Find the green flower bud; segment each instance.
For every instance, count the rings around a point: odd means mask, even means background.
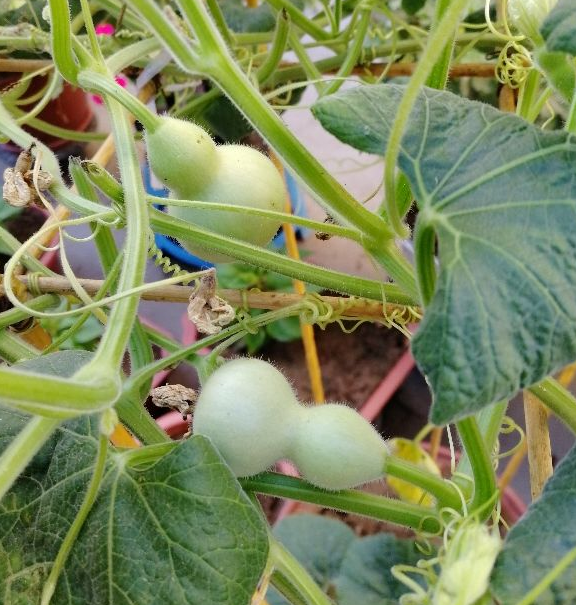
[[[542,23],[551,10],[556,4],[558,0],[508,0],[508,16],[511,24],[522,34],[528,37],[538,46],[542,45],[544,41],[539,31]]]

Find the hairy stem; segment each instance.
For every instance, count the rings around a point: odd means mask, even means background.
[[[428,508],[393,499],[353,490],[343,490],[335,492],[330,492],[315,487],[301,479],[274,473],[263,473],[252,478],[239,479],[244,490],[311,503],[328,508],[357,514],[419,530],[434,533],[440,529],[440,523],[434,511]]]
[[[314,581],[306,570],[289,551],[270,535],[269,539],[270,543],[270,548],[269,557],[276,573],[280,574],[287,583],[295,588],[307,605],[332,605],[331,601]],[[274,584],[274,575],[271,580]]]
[[[532,393],[562,421],[566,424],[571,431],[576,434],[576,399],[571,393],[552,378],[547,378],[528,389]]]
[[[13,440],[0,457],[0,501],[32,459],[56,429],[60,420],[53,418],[47,418],[36,416],[29,420],[25,427]]]
[[[395,198],[395,172],[400,150],[402,137],[415,103],[422,87],[444,50],[446,40],[451,38],[459,21],[461,13],[468,4],[470,0],[453,0],[444,13],[443,17],[429,38],[426,47],[406,89],[390,133],[385,159],[385,197],[386,211],[391,225],[395,233],[401,237],[406,237],[406,229],[401,220]]]

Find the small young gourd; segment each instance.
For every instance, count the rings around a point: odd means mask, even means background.
[[[202,190],[196,191],[183,184],[173,190],[174,196],[181,199],[197,199],[201,201],[234,204],[265,210],[282,211],[286,194],[283,181],[278,171],[272,162],[260,152],[250,147],[238,145],[223,145],[216,147],[217,168],[214,179]],[[232,212],[208,212],[202,209],[171,206],[167,211],[172,215],[215,232],[259,246],[265,246],[274,237],[280,226],[279,221]],[[206,258],[206,251],[194,244],[193,240],[180,240],[181,244],[196,255]],[[233,258],[213,252],[208,252],[211,262],[230,262]]]
[[[271,365],[261,360],[243,358],[227,362],[213,373],[204,385],[195,406],[193,420],[194,432],[210,437],[214,445],[237,476],[251,476],[271,467],[288,449],[290,439],[301,410],[293,390],[283,375]]]
[[[247,206],[264,210],[283,211],[286,193],[283,180],[274,165],[265,155],[250,147],[239,145],[216,145],[205,131],[193,123],[164,116],[157,127],[146,135],[148,158],[152,171],[170,190],[172,198]],[[255,245],[265,246],[280,228],[280,221],[237,213],[168,205],[169,214],[211,231]],[[233,258],[198,245],[191,239],[181,239],[180,243],[190,252],[212,262],[230,262]]]
[[[386,444],[376,430],[357,412],[346,405],[326,403],[322,405],[304,408],[306,413],[302,415],[292,439],[289,457],[296,465],[300,472],[310,483],[328,490],[338,490],[356,486],[382,477],[385,459],[388,452]]]
[[[146,131],[146,137],[147,154],[150,166],[157,178],[171,191],[177,191],[185,181],[187,191],[193,195],[190,199],[195,199],[196,194],[211,183],[216,176],[218,162],[216,145],[208,134],[201,128],[191,122],[169,117],[161,117],[157,127],[152,131]]]
[[[194,432],[208,437],[237,476],[249,476],[265,471],[280,459],[290,459],[296,464],[304,478],[316,486],[329,490],[351,488],[383,476],[385,458],[388,452],[385,442],[370,424],[354,410],[343,405],[331,404],[309,407],[300,404],[285,377],[269,363],[255,359],[238,359],[225,364],[213,373],[206,382],[197,401],[194,414]]]

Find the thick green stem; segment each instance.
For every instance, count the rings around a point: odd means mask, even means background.
[[[434,65],[426,81],[426,85],[432,88],[443,90],[447,82],[453,52],[455,36],[455,29],[453,35],[447,40],[439,58]],[[451,0],[437,0],[435,10],[434,21],[432,29],[438,26],[451,3]]]
[[[161,50],[161,45],[156,38],[149,38],[134,43],[121,49],[106,59],[106,64],[109,70],[112,74],[116,74],[120,72],[138,61],[146,61],[145,57],[156,51]]]
[[[285,10],[289,15],[294,24],[305,33],[306,33],[316,40],[328,40],[332,35],[317,25],[305,15],[291,2],[287,0],[267,0],[268,4],[278,11]]]
[[[173,237],[192,240],[208,249],[223,253],[248,263],[336,291],[378,300],[384,299],[388,302],[395,302],[399,304],[417,304],[413,298],[404,294],[397,286],[357,277],[352,277],[346,274],[310,265],[264,249],[206,231],[174,217],[169,216],[153,208],[150,212],[152,226],[157,231]]]
[[[440,523],[434,511],[428,508],[397,500],[353,490],[344,490],[336,492],[330,492],[317,488],[302,480],[297,478],[274,473],[264,473],[251,478],[240,479],[241,484],[245,490],[285,498],[312,503],[317,505],[345,512],[353,513],[423,531],[434,533],[440,529]]]
[[[325,85],[321,74],[317,69],[314,63],[308,54],[306,49],[301,42],[297,32],[292,30],[289,36],[289,43],[292,50],[296,56],[298,62],[302,67],[306,75],[307,80],[311,83],[313,83],[319,95],[322,95]]]
[[[420,301],[420,294],[414,276],[414,271],[412,266],[400,251],[393,240],[381,244],[378,248],[365,247],[371,255],[388,273],[398,283],[402,290],[408,294],[414,300]]]
[[[353,42],[333,81],[327,86],[323,92],[324,95],[328,95],[337,91],[344,83],[344,79],[350,75],[360,56],[363,48],[364,40],[370,24],[372,12],[372,6],[367,3],[359,10],[360,14],[355,33]]]
[[[62,183],[58,160],[54,153],[45,145],[39,142],[30,134],[24,131],[21,127],[17,125],[12,117],[0,101],[0,132],[9,139],[13,141],[23,149],[28,149],[33,145],[42,152],[42,168],[50,173],[57,183]],[[34,126],[34,120],[30,120],[30,125]],[[21,116],[25,112],[20,112]]]
[[[60,421],[54,418],[37,417],[30,419],[23,430],[18,434],[4,451],[0,457],[0,501],[32,459],[56,429]]]
[[[270,576],[270,583],[284,598],[291,605],[308,605],[308,603],[300,593],[282,574],[275,572]]]
[[[278,67],[285,51],[289,33],[290,33],[290,20],[287,12],[283,9],[278,16],[274,37],[271,45],[268,51],[267,58],[257,71],[256,75],[258,82],[262,85],[266,83],[268,79],[272,76]]]
[[[30,317],[30,314],[25,311],[18,308],[13,308],[0,313],[0,330]],[[26,302],[27,306],[34,310],[41,311],[59,304],[60,299],[58,296],[51,294],[45,294]]]
[[[18,371],[14,368],[0,367],[0,400],[4,406],[49,418],[65,419],[82,414],[89,414],[109,408],[117,398],[119,388],[117,382],[111,380],[90,380],[90,375],[84,380],[63,379],[51,376]]]
[[[107,100],[108,107],[115,137],[116,150],[124,189],[124,205],[126,213],[127,232],[124,250],[124,262],[118,285],[118,293],[143,285],[147,254],[148,213],[139,165],[132,137],[131,126],[123,110],[115,101]],[[139,300],[135,295],[116,302],[110,314],[109,322],[96,352],[94,360],[84,369],[90,371],[97,367],[105,374],[117,373],[120,367],[136,316]]]
[[[52,56],[58,70],[65,79],[74,84],[76,83],[79,69],[75,61],[73,49],[69,7],[66,0],[49,0],[51,32]]]
[[[99,299],[103,297],[108,291],[111,284],[115,282],[118,270],[121,265],[122,258],[110,229],[99,225],[95,238],[95,243],[103,270],[107,276],[98,294]],[[150,344],[139,320],[136,318],[129,343],[130,351],[131,374],[154,360]],[[69,163],[69,171],[80,195],[86,199],[97,200],[96,193],[80,161],[72,159]],[[144,399],[151,386],[151,381],[142,385],[141,394]],[[121,198],[123,203],[123,192],[118,182],[121,193]],[[83,317],[88,318],[87,313]],[[103,168],[104,173],[108,174]]]
[[[386,459],[384,470],[386,474],[401,479],[426,491],[436,498],[439,507],[447,507],[459,511],[462,507],[462,502],[457,489],[447,481],[415,465],[396,457],[389,455]]]
[[[487,449],[490,453],[494,452],[498,440],[503,419],[508,405],[506,400],[492,405],[482,410],[476,417],[477,421],[482,437]],[[472,477],[472,470],[469,457],[465,450],[461,457],[457,468],[458,474]],[[469,486],[468,482],[459,486],[465,491],[468,491]],[[457,476],[453,479],[457,482]]]
[[[453,0],[445,12],[443,17],[429,38],[425,49],[406,89],[390,133],[387,151],[385,157],[385,179],[384,177],[386,211],[391,225],[395,233],[401,237],[407,237],[406,229],[401,220],[395,198],[395,173],[401,146],[401,141],[415,103],[422,87],[444,51],[446,40],[452,37],[459,21],[461,13],[468,4],[470,0]]]
[[[98,453],[96,458],[94,470],[86,493],[79,509],[61,545],[49,575],[44,585],[41,598],[41,605],[49,605],[56,587],[58,579],[64,567],[79,533],[97,497],[106,465],[106,460],[108,449],[108,439],[105,435],[100,435]]]
[[[176,61],[183,69],[194,69],[198,59],[189,41],[166,16],[158,3],[151,0],[129,0],[128,4],[134,8],[134,12],[150,26],[151,31],[155,32],[160,40],[171,50]],[[202,39],[198,37],[201,45],[203,46]],[[186,61],[182,63],[183,57],[186,57]]]
[[[108,95],[124,106],[131,114],[139,120],[148,131],[154,132],[161,123],[161,118],[150,111],[147,106],[108,76],[92,71],[83,71],[78,77],[78,83],[85,89],[100,93],[104,95]],[[133,136],[131,132],[129,138],[132,140]]]
[[[529,391],[533,393],[547,407],[576,435],[576,398],[553,378],[547,378],[539,383],[529,388]]]
[[[14,364],[23,361],[36,358],[40,352],[25,341],[8,331],[0,334],[0,358],[11,364]]]
[[[193,208],[198,210],[202,210],[208,213],[212,211],[217,212],[229,212],[252,216],[257,216],[263,218],[270,218],[283,223],[289,223],[309,228],[319,233],[325,233],[349,239],[361,244],[362,240],[361,234],[354,229],[349,228],[329,223],[316,221],[291,214],[239,205],[199,201],[169,199],[152,196],[146,196],[149,203],[167,206],[176,206]]]
[[[276,573],[280,574],[303,598],[303,602],[309,605],[333,605],[333,603],[314,581],[306,570],[289,551],[270,535],[270,550],[269,555],[273,567]]]
[[[126,394],[120,398],[116,404],[115,409],[122,424],[129,428],[132,433],[145,444],[156,444],[169,440],[169,438],[148,413],[139,396],[142,389],[138,388],[135,394]],[[145,381],[139,381],[139,385]]]
[[[273,219],[283,222],[299,225],[324,233],[347,238],[362,244],[361,234],[356,230],[329,223],[316,221],[291,214],[232,204],[187,200],[169,199],[150,195],[146,195],[147,202],[155,205],[188,207],[208,212],[212,211],[219,212],[230,212]],[[113,201],[122,204],[124,195],[122,187],[116,179],[100,165],[90,161],[83,161],[82,166],[95,186]]]
[[[517,114],[527,120],[530,114],[538,92],[541,78],[541,76],[537,69],[532,69],[529,73],[527,78],[522,84],[519,95],[517,107]]]
[[[576,133],[576,90],[571,101],[570,107],[565,126],[565,130],[571,133]]]
[[[470,512],[477,512],[482,519],[487,519],[493,510],[489,504],[494,497],[497,488],[495,474],[490,455],[479,429],[477,421],[474,417],[468,417],[456,423],[463,446],[470,461],[474,482],[474,492],[470,508]]]

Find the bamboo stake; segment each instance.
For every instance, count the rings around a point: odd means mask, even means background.
[[[364,66],[358,66],[353,69],[352,73],[356,75],[365,75],[369,73],[374,76],[379,76],[387,69],[387,77],[410,76],[416,67],[417,63],[407,62],[405,63],[394,63],[390,65],[386,63],[374,63]],[[491,78],[495,77],[495,64],[491,63],[464,63],[451,66],[449,73],[449,77],[453,79],[468,77]],[[328,73],[336,73],[336,69]]]
[[[527,441],[525,440],[511,457],[507,465],[499,478],[499,487],[502,492],[510,483],[517,473],[528,451]],[[558,382],[567,389],[574,379],[576,372],[576,362],[565,367],[558,376]],[[548,417],[551,413],[545,408]]]
[[[321,302],[333,308],[335,312],[352,319],[363,318],[386,322],[393,314],[403,313],[410,314],[410,323],[417,322],[417,317],[412,314],[410,307],[390,303],[384,304],[378,301],[357,297],[319,296]],[[294,305],[303,301],[306,296],[298,293],[264,292],[227,289],[218,290],[219,295],[224,298],[232,305],[238,307],[246,305],[252,308],[272,310]],[[195,286],[163,285],[141,293],[140,295],[143,300],[163,302],[187,302],[195,290]],[[34,280],[39,292],[75,296],[75,292],[66,277],[50,277],[40,276]],[[81,278],[77,280],[89,295],[96,294],[103,284],[102,280],[85,279]],[[30,276],[24,275],[16,278],[26,286],[30,284]],[[5,293],[1,283],[4,276],[0,274],[0,296]]]
[[[0,59],[0,72],[19,73],[24,73],[31,72],[53,66],[53,62],[49,60],[18,59],[17,59]]]
[[[548,424],[548,415],[546,409],[538,399],[528,391],[524,391],[524,409],[526,424],[526,439],[530,472],[531,495],[533,500],[539,497],[546,482],[553,474],[552,458]]]
[[[387,68],[389,77],[408,76],[412,74],[416,64],[412,62],[400,62],[391,64],[383,63],[372,63],[364,65],[359,65],[355,67],[352,73],[358,75],[369,73],[375,76],[379,75]],[[466,77],[492,78],[495,74],[495,63],[464,63],[453,65],[450,70],[450,78],[454,79]],[[44,60],[12,59],[0,59],[0,71],[4,72],[19,73],[24,73],[38,70],[52,65],[52,61]],[[279,67],[296,67],[298,64],[291,62],[282,62]],[[337,70],[330,70],[325,73],[336,73]]]

